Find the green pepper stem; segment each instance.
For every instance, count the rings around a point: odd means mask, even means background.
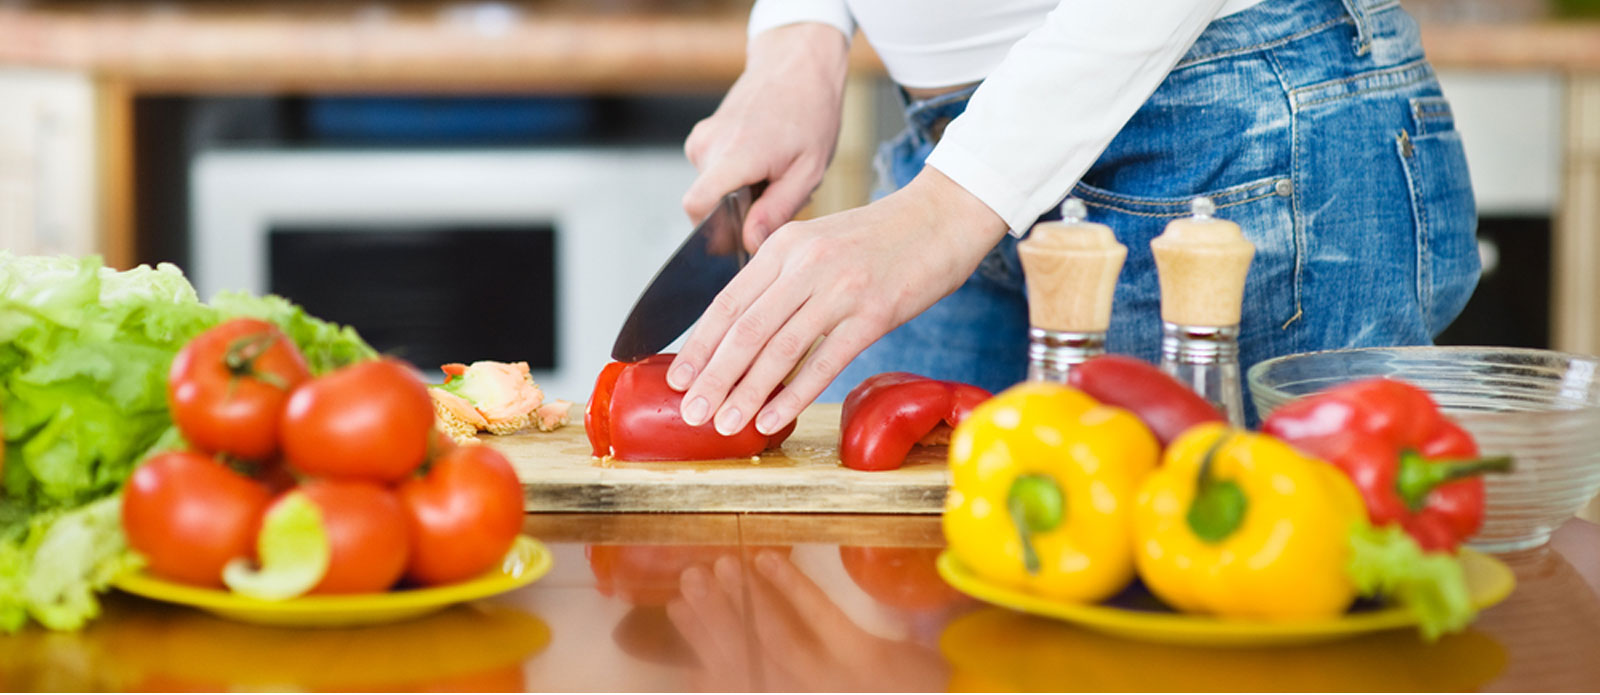
[[[1457,461],[1430,461],[1415,451],[1408,450],[1401,453],[1396,479],[1396,487],[1407,506],[1412,512],[1420,511],[1426,504],[1427,497],[1437,487],[1443,484],[1480,475],[1489,472],[1507,472],[1512,469],[1513,461],[1511,457],[1503,456]]]
[[[1241,487],[1233,480],[1218,480],[1214,474],[1214,462],[1221,448],[1232,437],[1225,433],[1204,453],[1196,485],[1196,493],[1186,516],[1186,520],[1191,530],[1202,540],[1211,544],[1220,543],[1236,531],[1243,521],[1249,503]]]
[[[1007,503],[1010,516],[1020,536],[1025,567],[1030,574],[1036,574],[1041,570],[1042,564],[1032,542],[1032,534],[1049,532],[1060,526],[1065,516],[1065,500],[1060,486],[1052,477],[1036,474],[1018,476],[1013,482],[1008,492]]]

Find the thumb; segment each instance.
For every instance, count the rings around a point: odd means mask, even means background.
[[[770,183],[763,194],[752,204],[744,225],[743,235],[746,248],[752,253],[778,228],[790,221],[808,201],[816,183],[803,176],[792,173]]]

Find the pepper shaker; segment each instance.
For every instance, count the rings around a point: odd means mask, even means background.
[[[1242,390],[1237,342],[1245,280],[1255,249],[1235,223],[1215,217],[1215,203],[1208,197],[1198,197],[1191,202],[1191,216],[1171,221],[1162,235],[1151,242],[1159,278],[1163,327],[1161,367],[1218,407],[1233,426],[1244,427]]]
[[[1086,222],[1087,209],[1080,199],[1068,198],[1062,205],[1062,221],[1035,224],[1028,238],[1018,244],[1018,254],[1023,266],[1029,301],[1030,330],[1028,380],[1066,383],[1071,368],[1104,351],[1115,286],[1127,252],[1108,226]]]

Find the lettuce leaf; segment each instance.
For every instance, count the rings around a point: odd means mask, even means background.
[[[315,375],[376,354],[352,329],[320,321],[281,297],[226,294],[207,306],[179,269],[169,263],[119,272],[102,266],[99,258],[16,256],[0,249],[0,418],[3,422],[4,466],[0,471],[0,631],[20,627],[20,610],[49,626],[73,627],[94,614],[93,592],[103,588],[98,568],[119,566],[110,557],[125,554],[118,524],[100,525],[104,508],[95,506],[117,491],[138,462],[150,454],[182,445],[166,404],[166,375],[175,354],[191,337],[231,317],[252,316],[275,322],[303,350]],[[34,578],[47,575],[55,579],[41,585]],[[39,555],[40,548],[51,548],[49,558]]]
[[[1426,552],[1396,524],[1378,528],[1366,523],[1359,523],[1351,533],[1352,558],[1348,567],[1349,575],[1362,596],[1384,599],[1403,607],[1417,618],[1419,630],[1428,642],[1434,641],[1442,634],[1460,632],[1475,618],[1476,614],[1461,563],[1451,554]]]

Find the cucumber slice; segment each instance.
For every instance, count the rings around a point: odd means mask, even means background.
[[[234,592],[242,596],[264,600],[279,601],[303,595],[315,587],[326,574],[331,557],[331,550],[319,508],[301,492],[291,492],[271,507],[264,516],[257,540],[258,567],[246,558],[235,558],[224,567],[223,582]]]

